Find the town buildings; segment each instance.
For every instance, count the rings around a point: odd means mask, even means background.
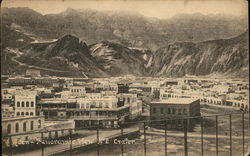
[[[181,129],[183,126],[183,118],[188,117],[200,116],[200,104],[205,104],[222,105],[230,107],[235,107],[243,111],[247,111],[249,107],[249,83],[241,81],[232,81],[212,79],[186,78],[170,79],[172,78],[150,78],[132,77],[98,78],[94,79],[78,78],[52,77],[44,77],[32,72],[26,76],[8,77],[3,81],[7,84],[2,89],[1,95],[3,124],[6,128],[3,132],[5,136],[14,135],[22,135],[21,140],[37,138],[41,137],[41,131],[49,131],[43,134],[46,139],[57,137],[66,136],[70,134],[69,129],[80,128],[89,128],[98,126],[101,128],[119,128],[122,123],[140,120],[142,115],[147,119],[149,118],[159,125],[157,120],[167,120],[167,128],[172,129]],[[188,123],[190,129],[194,125],[195,121],[189,118]],[[22,127],[26,122],[26,130]],[[37,135],[31,135],[34,131]],[[148,114],[148,103],[150,108]]]
[[[111,96],[107,96],[101,93],[86,93],[86,97],[78,98],[67,99],[59,98],[55,98],[41,99],[38,104],[39,109],[44,113],[46,119],[71,119],[75,120],[77,127],[83,127],[100,125],[100,127],[109,128],[115,128],[119,126],[119,124],[125,122],[126,120],[133,119],[141,115],[141,103],[137,99],[132,97],[126,98],[127,102],[119,100],[115,95]],[[119,96],[121,95],[116,95]]]
[[[199,99],[185,98],[171,98],[163,100],[153,101],[150,104],[150,120],[167,120],[167,128],[178,129],[183,127],[183,122],[182,118],[200,116],[200,103]],[[188,126],[190,129],[194,125],[194,121],[192,119],[188,119],[187,124],[188,122]],[[177,120],[172,120],[174,119],[179,119]]]

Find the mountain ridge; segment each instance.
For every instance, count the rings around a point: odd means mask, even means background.
[[[23,54],[17,60],[25,64],[46,68],[50,68],[54,70],[64,70],[74,72],[73,75],[80,76],[82,72],[89,77],[97,77],[120,76],[130,74],[137,76],[152,76],[181,77],[189,75],[199,76],[216,75],[216,74],[220,75],[238,77],[247,77],[249,67],[248,40],[248,30],[246,32],[234,38],[221,40],[206,41],[197,43],[189,42],[175,42],[159,49],[155,52],[128,48],[123,45],[108,41],[103,41],[99,43],[88,45],[77,37],[69,34],[62,37],[56,41],[43,43],[32,43],[20,49]]]
[[[80,76],[85,74],[91,77],[98,77],[119,76],[128,74],[132,74],[138,76],[156,76],[179,77],[190,75],[208,75],[215,74],[240,76],[247,77],[242,73],[249,73],[244,70],[249,68],[248,63],[248,36],[249,30],[245,31],[246,24],[244,20],[233,17],[197,14],[196,16],[188,15],[180,15],[167,20],[157,20],[134,14],[117,13],[109,12],[105,13],[98,11],[69,9],[59,14],[54,14],[42,15],[28,8],[14,8],[8,9],[4,8],[2,14],[2,30],[4,35],[9,36],[3,39],[2,43],[3,51],[0,53],[5,56],[2,62],[8,66],[4,73],[19,69],[22,71],[26,68],[33,65],[45,69],[59,70],[64,69],[74,76]],[[14,70],[13,67],[15,63],[11,62],[13,55],[8,52],[7,48],[19,48],[22,53],[17,59],[27,65]]]
[[[51,39],[58,38],[66,34],[75,34],[82,40],[83,40],[88,44],[92,44],[97,43],[103,40],[107,40],[131,47],[135,47],[146,48],[154,51],[172,42],[181,41],[190,41],[195,42],[200,41],[229,38],[244,32],[247,27],[247,20],[236,17],[232,17],[228,15],[215,16],[203,15],[196,17],[192,15],[180,15],[180,18],[176,18],[151,20],[152,19],[142,15],[133,13],[127,14],[121,12],[111,13],[103,11],[89,10],[83,10],[69,9],[58,14],[51,14],[43,15],[29,8],[3,8],[1,12],[2,16],[3,26],[9,25],[15,23],[34,34],[45,39]]]

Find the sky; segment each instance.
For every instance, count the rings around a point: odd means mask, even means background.
[[[68,8],[79,9],[90,9],[102,11],[116,11],[137,12],[145,16],[149,17],[153,17],[161,19],[167,19],[178,14],[188,13],[189,14],[197,13],[208,14],[228,14],[238,16],[247,16],[248,9],[247,0],[167,0],[163,1],[157,0],[134,0],[136,1],[128,0],[3,0],[2,7],[28,7],[44,15],[44,14],[59,13],[64,11]]]

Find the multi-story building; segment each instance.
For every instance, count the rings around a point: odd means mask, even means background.
[[[86,93],[85,88],[82,86],[70,86],[69,88],[71,96],[76,97],[84,97]]]
[[[129,92],[129,88],[128,84],[124,84],[120,83],[116,85],[118,85],[118,93],[128,93]]]
[[[189,117],[200,116],[200,101],[199,99],[185,98],[171,98],[169,99],[162,100],[156,101],[154,101],[150,103],[150,119],[153,120],[167,120],[167,127],[170,128],[178,129],[183,127],[183,120],[180,118]],[[194,122],[193,123],[191,119],[188,119],[188,124],[190,129],[193,126]],[[177,121],[175,120],[170,120],[173,119],[178,119]]]
[[[124,93],[119,93],[121,94],[117,94],[118,100],[119,101],[123,101],[124,103],[124,105],[128,105],[129,106],[130,114],[130,119],[132,120],[137,118],[141,116],[142,112],[142,101],[137,99],[137,95],[136,94]]]
[[[17,86],[34,85],[40,85],[48,87],[53,86],[54,83],[59,83],[60,81],[60,79],[56,77],[28,77],[18,76],[16,77],[12,77],[8,78],[7,82],[8,82],[10,86]]]
[[[1,93],[1,100],[11,100],[13,98],[12,95],[13,94],[7,93]]]
[[[84,98],[68,99],[56,98],[46,99],[42,99],[38,102],[38,106],[40,110],[44,113],[46,119],[71,119],[75,121],[77,127],[90,126],[95,126],[99,123],[100,127],[118,127],[119,123],[123,122],[129,118],[129,106],[123,104],[119,105],[116,97],[112,96],[103,97],[100,93],[88,93],[91,94]]]
[[[19,90],[21,91],[16,91],[14,96],[15,98],[14,103],[15,112],[15,116],[35,116],[36,114],[36,97],[37,93],[36,91],[24,90]]]

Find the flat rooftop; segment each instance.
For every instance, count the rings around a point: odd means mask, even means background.
[[[170,99],[166,99],[157,101],[152,101],[151,104],[189,104],[199,99],[191,98],[168,98]]]

